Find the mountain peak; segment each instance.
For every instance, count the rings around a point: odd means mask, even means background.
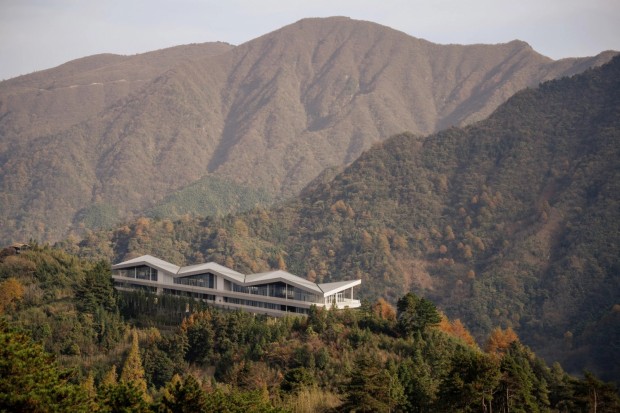
[[[520,40],[501,45],[438,45],[375,23],[338,16],[304,19],[236,47],[219,43],[180,46],[133,56],[101,56],[69,63],[50,70],[0,84],[0,210],[9,211],[0,224],[0,235],[54,239],[77,226],[89,212],[117,217],[156,207],[159,202],[198,181],[215,177],[240,187],[261,189],[280,198],[294,195],[325,169],[349,164],[373,144],[406,130],[422,136],[453,125],[465,125],[484,118],[518,90],[605,61],[582,59],[554,62],[534,53],[520,53],[532,48]]]

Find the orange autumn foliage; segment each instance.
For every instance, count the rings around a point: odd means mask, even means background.
[[[486,348],[487,353],[502,356],[506,351],[512,342],[518,341],[518,337],[512,328],[509,327],[504,330],[499,327],[493,329],[487,341]]]
[[[452,321],[449,320],[448,317],[442,314],[442,318],[438,326],[440,330],[454,337],[458,338],[462,340],[467,344],[476,348],[477,344],[473,337],[463,324],[459,319]]]
[[[374,314],[381,319],[393,321],[396,320],[396,312],[393,306],[392,306],[386,301],[382,298],[379,298],[375,303],[372,308]]]

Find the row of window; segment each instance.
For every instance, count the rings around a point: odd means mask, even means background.
[[[234,298],[224,297],[224,302],[226,303],[266,309],[299,314],[308,314],[308,309],[292,306],[283,305],[258,301]],[[162,293],[180,297],[186,297],[199,300],[214,302],[215,300],[215,295],[164,288]],[[155,294],[157,293],[157,287],[139,285],[126,282],[115,281],[115,287],[127,289],[140,290]]]
[[[148,266],[138,266],[130,268],[123,269],[119,269],[115,271],[115,275],[123,276],[123,277],[139,279],[144,280],[154,281],[158,281],[158,271],[155,269]]]
[[[215,296],[210,294],[199,293],[193,292],[182,291],[171,289],[164,288],[162,293],[182,297],[186,297],[196,299],[198,300],[215,301]]]
[[[192,286],[214,289],[215,287],[215,275],[210,273],[206,273],[202,274],[193,275],[188,277],[176,278],[174,279],[174,283],[176,284]]]
[[[292,306],[283,305],[250,300],[241,299],[225,297],[224,300],[227,303],[248,306],[258,308],[262,308],[286,312],[302,314],[308,314],[308,309]]]
[[[128,282],[114,281],[114,286],[119,288],[137,290],[142,290],[151,293],[156,294],[157,292],[157,287],[141,285],[129,283]]]
[[[255,286],[241,286],[233,283],[232,287],[235,292],[279,298],[315,303],[321,302],[321,298],[315,294],[309,293],[293,286],[288,285],[282,282],[278,282]]]
[[[265,285],[253,286],[242,286],[225,280],[224,286],[225,290],[230,290],[241,293],[279,298],[314,303],[321,303],[323,298],[316,295],[286,284],[282,282],[270,283]],[[211,273],[203,273],[185,277],[174,278],[174,284],[213,289],[216,289],[216,276]],[[131,278],[158,282],[158,271],[148,266],[138,266],[129,268],[116,270],[115,275]],[[343,301],[339,294],[337,301],[339,302]]]

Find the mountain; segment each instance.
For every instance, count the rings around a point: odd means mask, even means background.
[[[108,223],[133,217],[198,180],[215,178],[280,197],[293,196],[326,168],[350,163],[374,143],[403,131],[426,134],[454,125],[463,125],[484,118],[515,92],[548,79],[569,75],[608,61],[614,53],[604,53],[596,57],[554,61],[537,53],[520,40],[498,45],[437,45],[373,23],[340,18],[305,19],[236,47],[223,44],[187,46],[134,57],[100,56],[72,62],[58,68],[0,83],[0,200],[2,237],[54,240],[92,221]],[[37,87],[21,94],[14,92],[31,84]],[[54,73],[60,78],[55,84]]]
[[[279,267],[321,283],[361,277],[363,281],[360,295],[373,299],[383,296],[394,303],[405,291],[413,290],[433,300],[452,318],[461,318],[477,337],[484,337],[494,326],[513,327],[525,342],[549,361],[560,360],[569,371],[594,370],[606,378],[620,381],[620,361],[616,350],[620,340],[620,247],[620,56],[609,63],[576,76],[544,83],[538,88],[519,92],[497,109],[488,119],[464,128],[453,128],[425,137],[402,133],[372,148],[331,180],[328,173],[309,185],[299,196],[279,207],[216,219],[187,219],[179,222],[142,220],[113,232],[94,233],[79,245],[83,254],[104,256],[116,260],[147,252],[179,264],[213,260],[247,273]]]

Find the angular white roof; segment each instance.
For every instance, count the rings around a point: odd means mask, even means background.
[[[243,274],[221,265],[214,262],[209,262],[180,268],[176,276],[181,277],[208,272],[212,272],[230,279],[233,281],[243,283],[246,276]]]
[[[318,294],[324,297],[337,293],[361,284],[361,280],[344,281],[338,282],[317,284],[296,275],[281,270],[245,275],[229,268],[213,262],[193,265],[184,267],[180,267],[155,257],[148,255],[144,255],[139,257],[116,264],[112,265],[112,269],[120,269],[140,265],[148,265],[152,267],[169,273],[176,277],[184,277],[207,272],[211,272],[217,274],[242,285],[247,286],[276,282],[280,281],[294,286],[312,293]]]
[[[324,296],[328,296],[348,289],[361,284],[361,280],[357,279],[359,280],[345,281],[318,284],[318,287],[324,292]]]
[[[150,255],[144,255],[139,257],[132,259],[113,265],[112,264],[112,269],[119,269],[123,268],[136,266],[141,265],[148,265],[157,269],[173,274],[176,274],[179,270],[181,268],[173,264]]]
[[[285,283],[291,284],[299,288],[315,293],[324,293],[316,284],[305,279],[282,270],[281,270],[267,272],[247,275],[245,279],[245,284],[248,285],[264,284],[265,283],[281,281]]]

